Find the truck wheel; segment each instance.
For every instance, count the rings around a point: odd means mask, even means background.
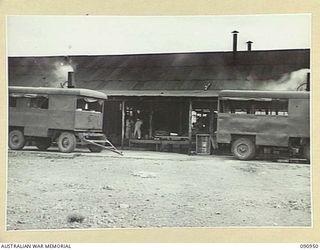
[[[304,144],[303,152],[303,156],[308,160],[310,160],[310,144],[309,143],[305,145]]]
[[[49,138],[37,138],[35,142],[36,146],[39,150],[44,150],[48,149],[51,145],[51,139]]]
[[[103,148],[92,144],[88,144],[90,145],[87,145],[89,150],[92,152],[100,152],[104,149]]]
[[[248,138],[238,138],[240,139],[236,139],[232,144],[232,146],[231,150],[233,154],[237,159],[242,160],[249,160],[254,158],[255,156],[255,152],[256,150],[254,142]]]
[[[12,130],[9,134],[9,145],[10,149],[17,150],[23,149],[23,146],[24,148],[26,141],[23,132],[19,130]]]
[[[61,152],[68,153],[73,152],[76,146],[76,138],[74,134],[69,132],[62,132],[58,138],[57,143],[58,147]]]

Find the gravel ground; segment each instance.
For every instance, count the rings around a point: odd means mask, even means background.
[[[124,151],[124,158],[110,152],[92,153],[80,150],[71,154],[63,154],[53,149],[47,152],[41,152],[30,148],[23,151],[9,151],[7,199],[7,230],[65,229],[76,228],[130,228],[163,227],[276,227],[290,226],[301,227],[311,226],[310,175],[310,164],[277,163],[264,161],[238,161],[228,156],[190,156],[181,154],[137,151]]]

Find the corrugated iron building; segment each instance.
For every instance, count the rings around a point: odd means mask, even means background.
[[[205,133],[212,133],[214,129],[214,113],[217,108],[217,94],[220,89],[244,89],[283,90],[295,90],[306,82],[306,73],[310,67],[310,49],[298,49],[294,50],[252,51],[237,51],[236,58],[233,52],[213,52],[127,55],[48,57],[12,57],[8,59],[9,85],[14,86],[33,86],[58,87],[66,81],[67,71],[75,70],[76,87],[92,89],[104,92],[108,95],[109,99],[105,113],[104,131],[117,144],[126,144],[126,118],[131,115],[136,117],[138,115],[144,120],[143,137],[146,143],[153,140],[155,133],[164,133],[168,135],[172,132],[177,134],[183,138],[190,138],[194,121],[198,117],[203,117],[207,124]],[[135,144],[137,140],[130,139]]]

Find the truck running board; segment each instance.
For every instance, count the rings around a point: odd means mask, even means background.
[[[113,152],[122,156],[123,156],[123,153],[118,150],[117,149],[108,139],[103,140],[103,143],[106,144],[106,143],[110,145],[111,146],[106,146],[96,142],[96,140],[91,140],[87,139],[82,136],[81,135],[80,140],[81,140],[86,143],[89,144],[90,144],[101,147],[105,149]],[[100,139],[99,142],[102,142]]]

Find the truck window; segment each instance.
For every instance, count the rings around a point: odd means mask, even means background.
[[[103,108],[103,100],[95,99],[96,98],[82,97],[78,97],[77,100],[77,110],[82,111],[92,111],[101,113]]]
[[[288,116],[288,99],[273,99],[267,100],[263,99],[259,100],[255,99],[256,100],[239,100],[228,99],[220,101],[220,113],[240,114],[244,114],[265,115],[269,115]]]
[[[9,96],[9,107],[16,107],[17,105],[17,98],[15,97]]]
[[[29,107],[31,108],[48,109],[48,97],[40,96],[36,96],[38,97],[30,98]]]
[[[9,96],[9,107],[17,107],[17,105],[23,107],[31,108],[48,109],[48,96],[39,96],[35,94],[13,94]]]
[[[237,114],[251,114],[253,113],[252,106],[252,101],[244,100],[222,100],[220,103],[220,112],[224,113]]]

